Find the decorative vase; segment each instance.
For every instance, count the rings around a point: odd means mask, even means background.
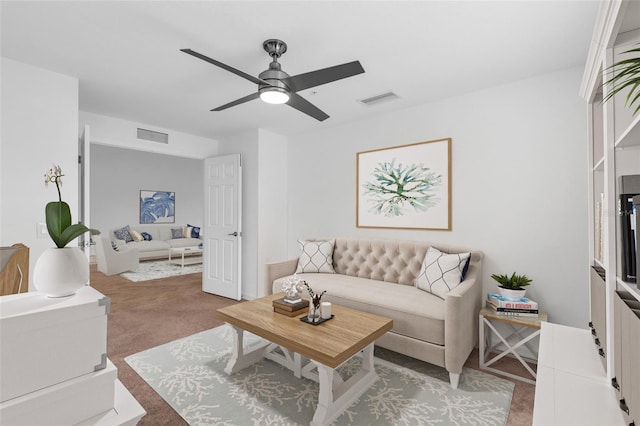
[[[33,282],[37,290],[45,294],[49,297],[63,297],[73,295],[80,288],[87,284],[89,279],[89,266],[87,258],[80,248],[74,247],[54,248],[45,249],[36,262],[33,277]]]
[[[313,323],[318,322],[319,322],[320,318],[320,311],[317,306],[311,305],[309,309],[308,314],[307,316],[309,321]]]
[[[526,292],[526,288],[522,288],[516,289],[505,288],[501,286],[498,286],[498,288],[499,294],[511,300],[518,300],[524,297]]]

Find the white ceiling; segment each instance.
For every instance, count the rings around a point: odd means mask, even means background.
[[[574,66],[584,66],[599,5],[596,1],[337,1],[253,1],[135,1],[1,1],[1,56],[79,78],[81,110],[218,139],[251,128],[263,128],[287,135],[348,122]],[[279,59],[285,72],[294,75],[359,59],[366,73],[299,93],[331,116],[325,122],[319,122],[285,105],[269,105],[257,100],[217,113],[209,110],[258,90],[253,83],[179,51],[186,47],[256,76],[267,67],[270,59],[262,47],[263,40],[277,37],[288,43],[288,51]],[[367,107],[356,101],[391,90],[401,99]]]

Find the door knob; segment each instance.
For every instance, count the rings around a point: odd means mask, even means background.
[[[238,236],[238,232],[232,232],[234,233],[230,233],[226,235],[232,236],[236,236],[236,237]]]

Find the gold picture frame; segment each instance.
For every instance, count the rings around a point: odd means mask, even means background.
[[[356,156],[356,227],[361,228],[382,228],[424,230],[451,230],[451,137],[429,141],[359,152]]]

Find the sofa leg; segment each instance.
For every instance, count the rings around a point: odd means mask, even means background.
[[[449,374],[450,378],[450,382],[451,386],[453,389],[457,389],[458,387],[460,377],[460,373],[452,373],[450,372]]]

